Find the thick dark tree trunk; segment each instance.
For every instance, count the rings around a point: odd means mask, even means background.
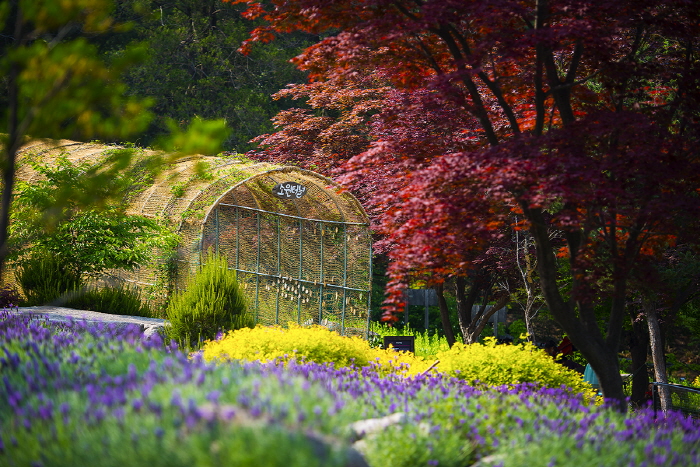
[[[649,335],[647,325],[643,319],[637,319],[633,315],[630,343],[630,351],[632,363],[631,367],[632,379],[631,402],[637,406],[641,406],[646,402],[649,383],[649,377],[646,367],[649,345]]]
[[[8,129],[9,133],[5,141],[4,154],[2,154],[2,194],[0,200],[0,283],[3,279],[5,262],[8,254],[8,247],[10,212],[13,194],[15,173],[16,155],[21,145],[22,133],[19,120],[19,87],[18,83],[20,70],[17,64],[13,63],[9,71],[7,84],[8,90]],[[16,24],[14,33],[16,38],[21,37],[21,27],[22,23],[19,11],[16,10]]]
[[[452,347],[455,342],[455,337],[452,328],[452,324],[450,320],[449,307],[448,309],[447,303],[444,297],[444,288],[443,283],[435,286],[436,293],[438,302],[438,306],[440,311],[440,315],[444,333],[449,346]]]
[[[621,412],[627,412],[626,396],[623,391],[622,380],[619,370],[618,351],[624,313],[624,287],[620,286],[615,295],[609,316],[607,335],[604,337],[599,327],[591,304],[582,302],[575,303],[569,300],[565,300],[560,291],[557,273],[557,264],[546,223],[543,218],[541,211],[522,206],[531,224],[530,231],[535,241],[541,288],[550,312],[591,366],[598,378],[604,397]],[[574,232],[568,240],[572,251],[577,251],[577,240]]]

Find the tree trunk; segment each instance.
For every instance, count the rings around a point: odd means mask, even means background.
[[[452,325],[450,321],[449,310],[446,301],[444,297],[444,288],[443,283],[435,286],[439,309],[444,333],[449,346],[452,347],[455,342],[455,337],[452,329]]]
[[[646,401],[649,384],[649,378],[646,366],[649,342],[649,335],[648,328],[644,321],[632,315],[632,327],[630,343],[630,350],[632,362],[632,381],[631,402],[635,405],[641,407]]]
[[[627,411],[627,399],[622,387],[622,378],[619,369],[619,362],[617,358],[617,353],[606,353],[602,357],[602,364],[596,359],[597,365],[591,364],[598,377],[604,398],[608,401],[619,411],[623,413]]]
[[[527,205],[520,205],[531,223],[530,231],[536,244],[537,266],[542,292],[550,312],[590,364],[598,378],[604,397],[614,404],[615,408],[623,413],[627,411],[626,397],[623,391],[617,355],[621,330],[622,320],[619,314],[625,312],[619,300],[614,300],[614,306],[611,308],[607,338],[604,337],[598,326],[592,305],[584,303],[573,303],[562,296],[559,286],[557,272],[558,268],[546,223],[540,210],[531,208]],[[577,251],[577,240],[574,233],[567,240],[570,244],[570,251]]]
[[[8,92],[8,133],[5,143],[2,165],[2,194],[0,200],[0,283],[4,275],[4,267],[8,252],[8,245],[10,212],[14,187],[16,155],[21,145],[22,133],[19,120],[19,67],[18,63],[12,63],[8,76],[7,88]],[[22,35],[22,20],[20,8],[15,3],[15,28],[14,32],[16,42]]]
[[[523,284],[526,294],[526,301],[523,308],[524,312],[525,323],[529,341],[536,342],[536,337],[533,325],[533,320],[541,307],[534,308],[538,296],[535,293],[535,281],[533,278],[536,266],[536,260],[533,260],[529,252],[532,240],[527,234],[521,242],[520,235],[518,230],[515,231],[516,255],[516,263],[521,276],[523,280]],[[520,259],[521,255],[521,249],[525,265],[523,265]]]
[[[533,321],[539,310],[539,306],[535,312],[532,312],[534,301],[530,304],[530,297],[528,297],[528,302],[524,311],[525,322],[527,334],[527,340],[531,342],[536,342],[536,336]]]
[[[480,313],[475,316],[470,324],[468,331],[468,335],[463,336],[466,344],[471,344],[476,343],[491,316],[506,306],[509,300],[509,294],[500,298],[499,300],[491,309],[484,313]]]
[[[471,322],[471,310],[478,294],[478,290],[477,285],[473,284],[468,295],[465,294],[466,284],[467,282],[465,278],[459,276],[455,278],[455,290],[458,316],[460,328],[465,342],[467,344],[467,337],[469,334],[469,326]]]
[[[477,298],[482,290],[490,290],[490,286],[487,288],[479,285],[479,281],[473,278],[472,284],[468,295],[465,292],[467,282],[464,277],[455,277],[455,287],[460,328],[462,332],[464,343],[469,344],[475,343],[478,339],[491,316],[507,305],[510,295],[505,295],[499,299],[495,305],[487,312],[485,303],[476,315],[472,318],[472,310]],[[483,301],[487,301],[489,297],[487,296]]]
[[[666,365],[658,317],[655,305],[652,301],[644,300],[643,304],[649,330],[649,335],[656,382],[666,384],[668,384]],[[671,407],[671,400],[669,388],[666,386],[659,386],[658,391],[661,408],[666,413]]]

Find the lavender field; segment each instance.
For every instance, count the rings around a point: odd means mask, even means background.
[[[538,389],[528,385],[506,388],[473,387],[455,379],[432,374],[407,379],[397,375],[381,377],[371,367],[337,369],[329,365],[294,363],[285,366],[252,362],[214,365],[184,353],[156,337],[144,341],[137,327],[125,329],[92,327],[76,322],[59,329],[3,311],[0,318],[0,466],[292,466],[527,466],[694,466],[700,464],[700,423],[676,414],[656,414],[649,408],[621,415],[602,406],[586,405],[583,398],[561,388]],[[378,430],[359,430],[358,421],[382,418],[386,423]]]

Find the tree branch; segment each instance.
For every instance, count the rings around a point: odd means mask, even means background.
[[[516,117],[511,106],[507,102],[504,97],[502,90],[496,81],[497,80],[491,80],[484,71],[480,71],[476,74],[484,83],[496,98],[499,104],[503,110],[515,135],[519,135],[521,133],[519,125]],[[447,25],[448,30],[450,31],[460,44],[466,55],[470,56],[471,54],[469,45],[465,37],[457,31],[455,27],[451,25]]]
[[[452,55],[461,80],[465,85],[474,104],[474,112],[486,134],[487,139],[492,146],[498,145],[499,141],[482,100],[477,86],[469,75],[464,63],[464,58],[451,34],[442,27],[436,31],[436,34],[445,42]]]

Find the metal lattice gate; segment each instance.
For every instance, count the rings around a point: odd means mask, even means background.
[[[230,267],[237,271],[238,279],[244,288],[257,323],[286,325],[291,321],[303,325],[320,324],[345,335],[367,335],[369,321],[371,262],[371,237],[368,224],[307,218],[235,205],[220,203],[212,210],[204,228],[202,251],[211,249],[227,258]]]

